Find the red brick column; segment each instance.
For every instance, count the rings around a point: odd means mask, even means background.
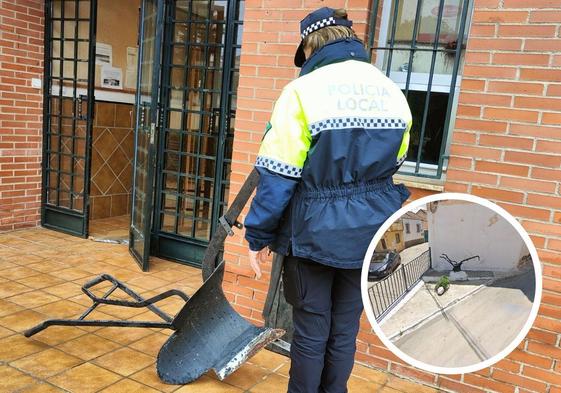
[[[0,232],[25,227],[33,227],[39,224],[39,216],[41,181],[42,100],[42,89],[31,87],[31,78],[43,79],[43,12],[44,2],[37,0],[0,0]]]

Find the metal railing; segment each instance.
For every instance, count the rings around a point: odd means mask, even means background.
[[[383,279],[374,283],[369,289],[369,296],[374,315],[377,321],[379,321],[411,290],[420,280],[423,275],[431,266],[430,255],[430,248],[414,259],[407,263],[399,266],[395,271]]]

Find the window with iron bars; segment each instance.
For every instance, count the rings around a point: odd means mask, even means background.
[[[450,136],[453,127],[461,77],[461,71],[471,14],[471,0],[373,0],[370,25],[369,44],[372,62],[397,84],[400,86],[406,96],[413,115],[410,144],[407,158],[400,170],[399,174],[436,179],[440,179],[446,168]]]

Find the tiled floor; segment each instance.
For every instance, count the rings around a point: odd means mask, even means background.
[[[287,358],[263,350],[222,383],[209,373],[194,383],[185,386],[167,385],[160,382],[155,371],[155,356],[170,332],[156,329],[72,327],[51,327],[28,340],[20,332],[44,320],[55,317],[76,317],[90,304],[88,299],[80,290],[82,284],[102,272],[108,273],[128,283],[133,289],[146,296],[158,293],[170,288],[178,288],[192,295],[201,283],[200,273],[197,269],[153,258],[150,273],[142,273],[127,252],[127,245],[101,243],[69,236],[45,229],[30,229],[0,235],[0,391],[5,392],[158,392],[264,392],[269,393],[286,391],[289,363]],[[436,391],[356,364],[349,386],[351,392],[433,392]],[[117,309],[101,305],[89,318],[106,319],[122,318],[129,319],[147,318],[147,311],[140,309]],[[161,305],[165,311],[174,314],[182,304],[176,300],[166,300]]]
[[[91,238],[100,240],[103,239],[128,239],[130,220],[130,215],[119,216],[93,220],[91,221],[89,230]]]

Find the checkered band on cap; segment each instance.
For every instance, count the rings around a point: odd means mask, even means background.
[[[258,156],[256,160],[255,166],[263,167],[272,171],[279,174],[292,177],[301,177],[302,169],[273,159],[268,157]]]
[[[391,129],[402,130],[406,129],[407,125],[402,119],[396,118],[373,118],[351,117],[344,118],[332,118],[319,121],[309,125],[310,132],[312,137],[317,135],[323,131],[328,130],[336,130],[357,128],[370,129]]]
[[[303,39],[310,34],[315,31],[327,26],[336,24],[336,21],[334,17],[330,17],[318,21],[312,24],[302,31],[301,36],[302,40]]]

